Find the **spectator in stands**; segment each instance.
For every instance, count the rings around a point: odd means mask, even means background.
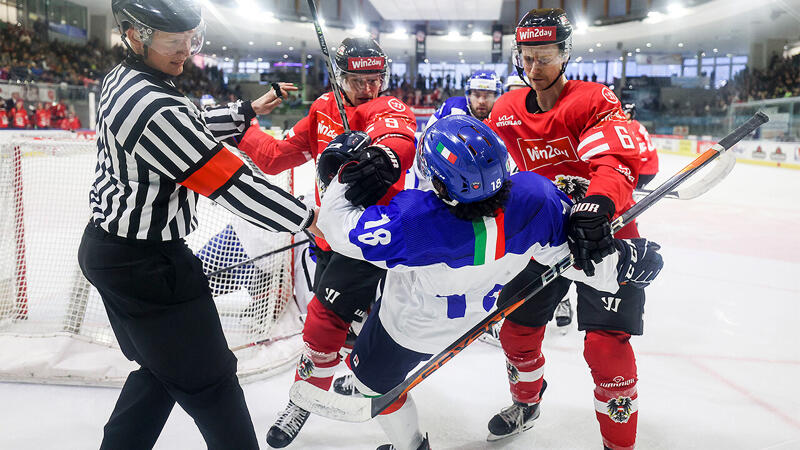
[[[74,111],[70,110],[67,115],[67,116],[62,122],[60,128],[64,130],[75,131],[81,128],[81,124],[80,120],[77,116]]]
[[[61,123],[66,117],[67,111],[67,107],[63,99],[59,99],[59,101],[53,104],[50,109],[51,113],[51,126],[54,128],[61,128]]]
[[[36,109],[34,117],[34,123],[37,129],[47,129],[51,128],[51,113],[49,108],[46,108],[44,102],[39,102]]]
[[[12,123],[13,128],[22,129],[26,129],[30,127],[30,123],[29,119],[28,114],[24,106],[24,102],[20,99],[13,110],[11,111]]]
[[[5,108],[5,101],[0,98],[0,129],[6,129],[10,127],[10,120],[7,112]]]

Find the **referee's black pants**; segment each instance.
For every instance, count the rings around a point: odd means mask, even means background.
[[[258,443],[243,393],[236,376],[237,360],[228,347],[201,263],[182,240],[163,242],[150,242],[120,238],[90,224],[85,230],[78,253],[79,264],[84,274],[100,293],[112,327],[124,356],[140,364],[141,368],[130,373],[125,383],[109,420],[105,427],[101,449],[152,449],[176,401],[193,418],[210,449],[258,449]]]

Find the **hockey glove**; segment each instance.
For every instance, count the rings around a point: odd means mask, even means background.
[[[657,252],[660,248],[660,245],[644,238],[635,238],[631,239],[615,239],[614,244],[619,253],[619,258],[617,266],[618,274],[617,279],[620,285],[630,285],[642,289],[648,286],[657,276],[663,267],[663,261],[661,255]]]
[[[568,244],[574,259],[574,265],[588,276],[593,276],[595,272],[593,263],[600,263],[604,257],[613,253],[615,249],[609,221],[615,210],[614,202],[604,195],[590,195],[574,205],[569,219],[568,236]]]
[[[343,164],[354,160],[357,153],[370,144],[370,138],[365,132],[359,131],[353,131],[353,132],[341,134],[334,138],[320,155],[317,161],[317,182],[321,195],[330,183],[334,176],[336,176]]]
[[[396,153],[388,147],[381,145],[373,145],[365,149],[356,156],[356,160],[345,165],[341,170],[339,176],[340,181],[349,185],[345,194],[346,199],[356,206],[367,207],[373,205],[384,196],[392,185],[399,180],[401,175],[400,160]]]

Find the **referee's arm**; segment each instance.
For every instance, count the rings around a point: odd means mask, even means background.
[[[268,182],[263,178],[254,174],[244,162],[221,144],[207,127],[186,108],[166,108],[150,118],[133,148],[135,159],[153,170],[198,193],[211,199],[248,221],[269,230],[296,232],[308,227],[313,221],[313,211],[288,193]]]
[[[250,102],[239,100],[238,101],[218,106],[207,108],[201,112],[205,120],[208,129],[215,138],[220,141],[233,137],[240,139],[249,125],[251,120],[257,116]]]

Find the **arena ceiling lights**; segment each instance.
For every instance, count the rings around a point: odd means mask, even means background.
[[[406,0],[402,1],[392,0],[369,0],[384,20],[436,21],[449,21],[500,20],[502,0]]]

